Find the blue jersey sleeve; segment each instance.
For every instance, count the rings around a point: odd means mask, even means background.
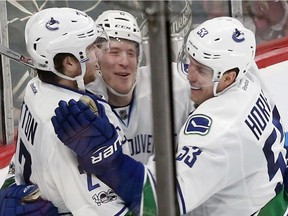
[[[139,213],[141,204],[142,191],[144,186],[144,179],[145,169],[143,164],[139,162],[124,154],[123,153],[121,163],[118,168],[108,172],[104,172],[102,175],[98,176],[101,180],[112,188],[125,202],[128,206],[130,210],[137,214]]]

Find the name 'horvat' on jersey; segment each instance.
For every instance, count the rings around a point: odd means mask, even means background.
[[[257,139],[258,141],[260,138],[260,137],[265,129],[270,118],[271,114],[271,108],[268,103],[263,93],[261,93],[255,104],[251,110],[249,114],[245,120],[246,125],[248,126]]]
[[[34,145],[34,140],[38,124],[33,117],[30,111],[29,110],[27,105],[23,101],[22,110],[22,122],[21,127],[23,130],[28,141],[33,145]]]

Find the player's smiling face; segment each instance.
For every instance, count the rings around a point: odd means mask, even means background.
[[[213,97],[213,81],[212,83],[213,75],[213,70],[210,68],[198,62],[190,56],[190,61],[189,65],[187,78],[190,84],[191,94],[191,98],[193,102],[197,105],[199,105],[208,99],[212,97]]]
[[[119,93],[126,94],[130,91],[135,81],[138,63],[138,57],[137,52],[136,43],[131,41],[121,39],[119,40],[115,39],[111,39],[110,43],[110,47],[109,51],[104,53],[99,61],[100,69],[102,73],[103,78],[107,85]]]

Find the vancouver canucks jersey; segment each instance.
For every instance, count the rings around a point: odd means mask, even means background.
[[[179,135],[179,145],[176,158],[178,181],[178,201],[182,214],[192,210],[191,215],[233,215],[238,216],[251,215],[258,211],[277,195],[284,193],[283,178],[286,167],[284,140],[284,134],[280,117],[276,107],[269,97],[268,93],[262,91],[259,81],[251,74],[247,74],[241,81],[219,96],[209,99],[198,107],[188,118]],[[283,209],[279,209],[279,215],[283,215],[287,206]],[[280,200],[284,201],[282,196]]]
[[[188,214],[193,216],[228,215],[238,216],[249,215],[275,215],[280,216],[287,215],[287,182],[284,177],[287,173],[286,151],[284,147],[285,138],[280,116],[275,105],[271,100],[267,92],[263,91],[258,80],[253,74],[248,73],[243,79],[217,97],[212,98],[202,103],[194,112],[190,114],[179,135],[179,144],[176,156],[177,178],[177,197],[181,214]],[[146,200],[155,200],[155,187],[154,182],[155,172],[154,163],[151,159],[146,168],[144,182],[144,187],[141,212],[144,216],[147,211],[155,210],[155,206]]]
[[[72,99],[78,100],[82,93],[68,89],[41,82],[37,77],[29,82],[26,89],[18,130],[18,136],[17,147],[15,156],[16,182],[19,184],[27,184],[32,183],[38,185],[42,198],[52,201],[58,209],[60,213],[70,212],[74,215],[123,215],[127,212],[127,208],[123,204],[122,200],[112,190],[93,175],[87,174],[78,167],[78,163],[76,155],[59,140],[54,131],[51,121],[54,111],[60,100],[68,101]],[[115,126],[119,126],[119,122],[105,101],[98,100],[104,106],[107,115],[110,120]],[[123,150],[127,153],[130,150]],[[127,148],[124,144],[123,148]]]
[[[153,117],[152,102],[151,79],[151,73],[149,65],[138,69],[137,76],[137,82],[131,103],[125,107],[112,107],[113,110],[120,122],[129,144],[130,154],[133,158],[146,164],[150,156],[154,154],[155,145],[153,141]],[[173,75],[172,77],[173,81],[173,91],[174,113],[174,125],[175,143],[177,142],[176,136],[179,132],[193,106],[190,97],[190,90],[189,83],[180,76],[177,71],[176,63],[172,63]],[[88,89],[96,94],[104,95],[108,99],[106,87],[103,80],[99,77],[95,82],[91,83],[87,86]]]

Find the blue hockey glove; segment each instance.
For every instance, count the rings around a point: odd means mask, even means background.
[[[52,119],[52,123],[54,127],[55,132],[60,140],[68,147],[72,149],[77,154],[80,167],[87,172],[95,175],[101,180],[113,189],[116,193],[122,197],[129,207],[133,212],[141,203],[141,197],[144,179],[145,170],[143,165],[128,156],[123,154],[121,146],[123,141],[119,141],[118,134],[114,126],[109,121],[105,113],[103,106],[97,102],[97,98],[90,96],[94,99],[89,99],[90,102],[82,102],[81,97],[78,102],[71,100],[67,103],[63,101],[59,101],[59,107],[55,109],[55,115]]]
[[[55,132],[60,140],[77,154],[80,167],[84,170],[90,173],[99,175],[103,172],[108,171],[107,168],[113,168],[114,161],[118,156],[122,154],[121,144],[118,140],[118,134],[114,126],[109,121],[105,113],[104,107],[96,101],[98,100],[90,97],[90,102],[84,101],[80,99],[79,101],[71,100],[67,103],[64,101],[60,101],[57,108],[55,110],[55,116],[52,117],[52,122]]]
[[[58,215],[58,211],[56,207],[54,207],[52,203],[48,201],[43,200],[40,198],[33,201],[33,195],[39,188],[35,185],[14,185],[8,188],[0,190],[0,216],[17,216],[21,215],[34,216],[53,216]]]

